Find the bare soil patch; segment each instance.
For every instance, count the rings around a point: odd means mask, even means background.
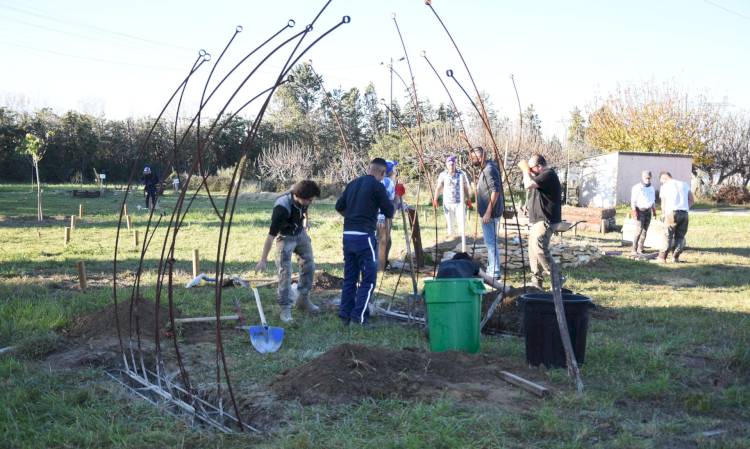
[[[324,271],[317,273],[316,274],[314,282],[314,288],[320,290],[338,290],[342,288],[343,284],[343,278],[330,274]]]
[[[71,326],[66,329],[64,334],[69,337],[90,339],[101,337],[117,337],[118,327],[121,336],[136,335],[136,328],[140,329],[141,336],[154,337],[156,328],[157,316],[154,302],[143,298],[140,298],[132,303],[128,300],[120,301],[116,307],[112,304],[93,312],[75,318]],[[162,304],[158,312],[159,329],[165,328],[169,319],[168,308]],[[180,316],[176,309],[175,316]]]
[[[310,362],[284,372],[269,385],[282,399],[298,400],[304,405],[320,403],[345,403],[366,398],[384,399],[388,398],[432,400],[443,395],[459,400],[474,402],[489,402],[516,405],[531,399],[527,394],[501,380],[498,374],[500,370],[509,370],[530,379],[538,376],[535,371],[519,366],[519,362],[482,355],[471,355],[459,352],[430,353],[415,349],[393,350],[347,343],[333,348]]]

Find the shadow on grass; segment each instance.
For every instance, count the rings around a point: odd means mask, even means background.
[[[710,264],[690,263],[661,265],[648,262],[616,257],[604,257],[593,264],[568,270],[581,280],[622,281],[628,281],[643,285],[663,286],[667,285],[684,288],[689,287],[737,287],[750,285],[750,266],[722,264]]]

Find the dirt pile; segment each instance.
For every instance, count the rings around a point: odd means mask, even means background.
[[[130,301],[119,301],[116,313],[114,303],[99,310],[75,318],[72,324],[65,332],[67,336],[81,338],[116,337],[119,323],[120,334],[125,338],[130,334],[132,324],[132,333],[136,336],[136,322],[142,336],[153,337],[157,320],[154,302],[141,298],[132,304],[132,314]],[[159,319],[161,329],[165,328],[169,320],[168,308],[160,304]],[[179,312],[175,311],[175,317],[179,316]]]
[[[282,399],[299,399],[302,404],[327,403],[344,403],[368,397],[377,399],[392,398],[414,398],[433,399],[441,392],[457,398],[471,400],[483,400],[501,390],[509,392],[509,386],[499,378],[498,371],[511,369],[511,361],[457,352],[431,353],[413,349],[395,350],[347,343],[333,348],[329,351],[301,366],[285,371],[272,382],[271,387]],[[515,365],[515,372],[525,369]]]
[[[315,274],[314,288],[322,290],[332,290],[341,289],[343,282],[343,278],[338,277],[330,274],[324,271]]]

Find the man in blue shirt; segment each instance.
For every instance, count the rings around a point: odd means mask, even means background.
[[[382,213],[388,220],[393,218],[394,208],[382,183],[387,167],[386,161],[381,158],[375,158],[370,163],[367,174],[356,179],[349,183],[334,207],[344,218],[343,246],[344,258],[344,275],[339,316],[346,326],[352,321],[364,325],[368,317],[367,309],[373,294],[377,276],[377,242],[375,235],[378,213]]]

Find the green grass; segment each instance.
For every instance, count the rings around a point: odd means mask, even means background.
[[[0,346],[16,345],[17,351],[0,357],[0,448],[62,447],[173,447],[362,448],[644,448],[667,447],[750,448],[750,217],[703,214],[691,215],[685,264],[660,266],[618,258],[605,258],[592,265],[566,270],[567,286],[592,297],[596,303],[614,310],[615,319],[590,321],[586,362],[582,368],[586,390],[582,396],[575,394],[564,369],[542,372],[556,392],[552,398],[536,401],[518,411],[491,404],[461,403],[444,397],[428,402],[371,399],[346,405],[283,405],[283,417],[272,434],[260,436],[237,435],[225,436],[196,431],[150,406],[128,397],[96,368],[59,370],[44,361],[47,354],[66,344],[58,334],[77,316],[110,303],[113,249],[122,194],[79,200],[66,193],[74,186],[45,186],[45,222],[37,225],[35,195],[28,185],[0,185]],[[420,331],[388,321],[368,330],[340,328],[334,315],[300,317],[288,330],[282,351],[267,358],[250,351],[246,335],[225,333],[232,374],[239,390],[268,382],[277,374],[311,359],[343,341],[391,347],[428,347]],[[186,316],[213,313],[212,289],[186,290],[180,286],[190,279],[192,249],[199,249],[203,271],[213,272],[218,230],[217,221],[206,198],[201,195],[188,215],[175,249],[176,304]],[[271,203],[249,195],[239,201],[227,255],[227,273],[269,279],[273,272],[257,275],[252,272],[266,234]],[[311,233],[318,268],[341,276],[341,220],[334,211],[331,200],[313,204]],[[523,340],[513,338],[482,337],[482,353],[524,359]],[[144,258],[143,295],[152,298],[163,233],[159,230]],[[140,256],[123,224],[118,265],[122,281],[127,285]],[[239,289],[224,290],[224,310],[231,314],[233,297],[241,300],[251,322],[258,320],[249,297]],[[86,213],[67,246],[62,245],[63,230],[82,202]],[[85,260],[91,286],[85,293],[76,289],[76,261]],[[136,208],[143,198],[135,193],[128,202],[137,229],[144,230],[146,214]],[[278,311],[271,289],[261,291],[273,319]],[[162,199],[162,211],[171,211],[174,195]],[[434,231],[423,231],[425,246],[433,244]],[[404,240],[394,237],[393,255],[400,252]],[[705,437],[702,432],[725,429],[722,435]],[[384,278],[386,291],[396,283],[393,276]],[[120,300],[130,295],[125,288],[119,290]]]

